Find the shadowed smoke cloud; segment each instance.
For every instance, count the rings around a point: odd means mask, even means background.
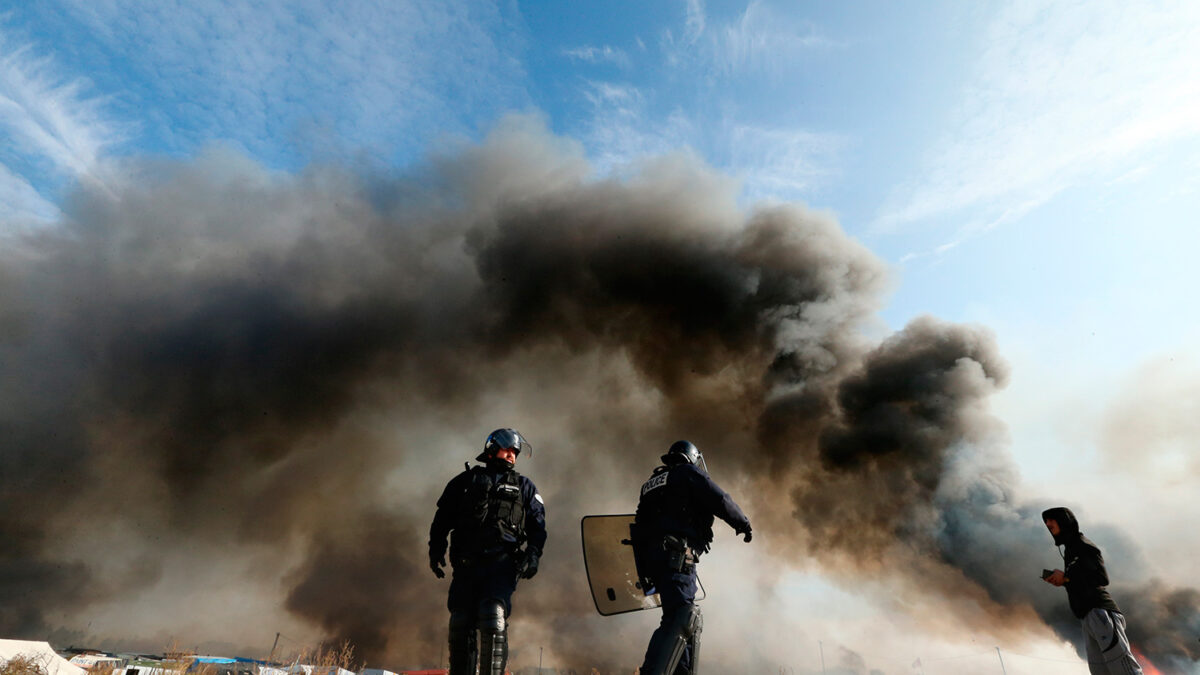
[[[540,450],[526,468],[548,499],[551,538],[541,575],[518,591],[516,620],[557,626],[563,660],[629,662],[628,654],[598,654],[595,645],[613,625],[592,623],[575,542],[577,518],[598,505],[627,504],[666,443],[684,435],[720,457],[728,478],[755,488],[742,498],[759,528],[778,530],[780,546],[826,564],[848,562],[918,587],[955,568],[969,580],[957,588],[928,587],[950,601],[986,599],[986,627],[1005,626],[1013,606],[1032,606],[1045,622],[1071,638],[1063,598],[1024,579],[1049,546],[1033,505],[1014,504],[1015,473],[1003,452],[1004,428],[987,412],[987,398],[1008,376],[988,331],[922,317],[878,345],[864,338],[886,284],[885,266],[826,216],[797,206],[739,209],[733,184],[687,157],[661,158],[627,179],[595,179],[575,147],[516,117],[479,145],[458,148],[399,178],[327,168],[281,177],[219,151],[190,163],[138,163],[115,199],[81,190],[70,199],[59,227],[13,240],[0,255],[0,430],[8,441],[0,457],[0,534],[10,543],[0,554],[0,630],[9,636],[43,634],[63,608],[140,593],[158,580],[162,542],[184,543],[217,558],[265,548],[278,560],[276,596],[280,605],[336,640],[349,637],[369,663],[433,664],[444,640],[444,589],[425,568],[423,541],[439,489],[494,426],[518,426]],[[1198,616],[1195,591],[1161,589],[1128,600],[1131,632],[1151,657],[1184,662],[1197,657],[1190,644],[1165,636]],[[117,573],[70,543],[83,532],[103,532],[137,556],[139,575]]]

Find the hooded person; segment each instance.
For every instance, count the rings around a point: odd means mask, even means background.
[[[700,451],[689,441],[676,441],[661,458],[662,463],[642,486],[632,532],[639,575],[647,578],[659,594],[663,615],[659,626],[652,635],[640,671],[641,675],[667,675],[697,672],[702,616],[695,602],[697,587],[696,567],[700,555],[708,550],[713,539],[712,526],[716,517],[722,519],[749,543],[752,536],[750,521],[733,499],[708,476]]]
[[[1052,585],[1066,588],[1070,609],[1082,623],[1089,668],[1092,675],[1122,675],[1139,674],[1143,672],[1133,653],[1126,635],[1126,620],[1106,588],[1109,581],[1101,551],[1093,542],[1082,534],[1077,518],[1067,507],[1056,507],[1043,511],[1042,518],[1056,545],[1063,548],[1060,552],[1065,564],[1063,570],[1055,569],[1045,575],[1044,580]]]
[[[449,555],[453,573],[448,594],[450,675],[475,675],[478,664],[480,675],[504,675],[508,661],[507,621],[512,609],[511,599],[519,578],[530,579],[536,574],[547,537],[543,499],[530,479],[514,471],[518,454],[531,455],[532,448],[516,429],[504,428],[491,432],[476,460],[484,464],[469,467],[449,481],[439,500],[430,531],[429,548],[430,567],[436,576],[443,579],[449,534]]]

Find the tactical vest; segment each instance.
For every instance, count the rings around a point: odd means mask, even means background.
[[[519,476],[515,471],[507,471],[494,478],[489,470],[481,465],[470,469],[470,480],[464,494],[459,513],[460,517],[453,534],[455,546],[464,557],[472,558],[477,556],[514,550],[525,541],[525,508]]]
[[[700,551],[707,551],[712,538],[711,515],[697,511],[685,486],[668,483],[668,477],[672,467],[658,466],[642,487],[636,517],[637,522],[664,535],[672,534],[686,537],[694,548]]]

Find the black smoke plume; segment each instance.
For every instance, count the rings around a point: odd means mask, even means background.
[[[145,593],[178,566],[257,555],[241,584],[321,631],[330,642],[351,639],[367,662],[405,667],[438,663],[444,632],[444,591],[424,567],[424,540],[437,494],[493,427],[516,426],[539,450],[520,466],[537,482],[549,506],[551,540],[540,576],[517,591],[516,628],[553,631],[562,662],[629,667],[642,645],[596,649],[620,628],[593,618],[576,547],[577,517],[589,512],[632,508],[637,486],[669,442],[687,436],[720,462],[760,530],[776,533],[773,565],[792,559],[863,571],[985,610],[974,628],[1007,631],[1019,607],[1073,639],[1064,599],[1020,575],[1051,546],[1035,515],[1042,504],[1017,504],[1001,426],[987,411],[987,398],[1006,379],[1006,368],[987,330],[921,318],[878,345],[865,338],[888,280],[884,264],[845,235],[830,216],[787,205],[742,210],[730,182],[685,157],[661,159],[624,178],[594,178],[576,148],[523,119],[513,119],[478,146],[457,148],[402,176],[318,167],[297,176],[271,174],[226,152],[191,162],[134,162],[116,192],[80,189],[65,206],[62,224],[33,234],[8,236],[0,260],[0,430],[5,441],[0,457],[0,632],[12,637],[45,634],[53,616]],[[1191,664],[1199,655],[1183,636],[1199,615],[1195,591],[1161,588],[1129,597],[1131,633],[1155,662]],[[137,575],[96,555],[96,539],[125,551]],[[931,583],[949,570],[965,577],[959,586]],[[717,653],[714,662],[738,665],[739,655]]]

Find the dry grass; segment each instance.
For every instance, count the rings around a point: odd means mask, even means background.
[[[21,655],[18,655],[7,661],[0,663],[0,675],[47,675],[47,670],[45,666],[38,658]]]
[[[177,641],[173,641],[169,647],[163,651],[163,659],[157,667],[152,671],[153,675],[183,675],[189,672],[195,662],[195,652],[190,650],[182,649]],[[201,667],[191,672],[203,675],[214,675],[215,669],[209,664],[202,664]]]
[[[358,666],[355,656],[355,649],[348,639],[338,645],[319,645],[316,649],[305,650],[295,657],[294,663],[314,666],[313,675],[336,675],[338,668],[354,672],[358,670]]]

